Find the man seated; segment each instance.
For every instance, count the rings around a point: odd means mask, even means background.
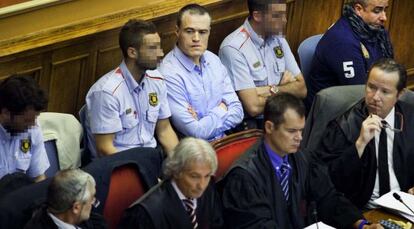
[[[47,105],[47,98],[45,94],[31,76],[11,76],[0,83],[0,174],[0,178],[7,174],[18,172],[24,173],[33,178],[36,182],[46,179],[44,174],[50,165],[45,148],[42,134],[40,128],[36,123],[36,119],[40,112],[46,109]]]
[[[242,128],[263,128],[263,111],[266,98],[272,94],[280,92],[288,92],[302,98],[306,97],[306,89],[305,82],[297,63],[284,36],[286,24],[287,10],[286,0],[247,0],[249,15],[242,26],[225,38],[221,45],[219,53],[220,58],[228,70],[234,87],[241,101],[246,112]]]
[[[166,55],[159,68],[161,72],[165,77],[168,90],[168,98],[172,114],[172,121],[177,130],[186,136],[191,136],[211,141],[223,137],[225,131],[231,129],[241,122],[243,115],[242,106],[234,91],[226,69],[217,56],[206,50],[210,33],[211,17],[205,8],[196,4],[191,4],[184,7],[178,12],[177,25],[177,32],[178,39],[177,44],[171,52]]]
[[[264,136],[237,161],[232,166],[230,170],[220,183],[223,188],[223,212],[226,228],[303,228],[307,224],[302,214],[307,203],[317,210],[319,219],[338,228],[383,228],[377,225],[368,226],[358,209],[351,204],[343,195],[335,190],[326,171],[326,167],[322,166],[315,160],[307,156],[308,152],[297,152],[302,138],[302,133],[305,123],[305,108],[300,99],[287,93],[281,93],[267,98],[264,110]]]
[[[93,156],[102,155],[109,155],[117,152],[136,147],[150,147],[154,148],[158,145],[153,133],[156,132],[158,139],[167,154],[179,143],[176,135],[171,126],[169,120],[171,114],[167,100],[166,86],[162,74],[155,70],[163,54],[160,44],[160,38],[153,23],[135,20],[129,20],[121,29],[119,36],[119,43],[124,59],[120,66],[100,78],[91,88],[86,97],[87,116],[86,124],[89,137],[89,147]]]
[[[90,218],[92,206],[95,207],[100,203],[95,197],[95,180],[91,175],[79,169],[69,169],[60,171],[54,176],[48,188],[47,195],[46,206],[37,210],[30,221],[26,224],[25,229],[64,228],[79,228],[78,225],[85,229],[90,228],[107,228],[102,216],[94,215],[94,219]]]
[[[217,160],[215,151],[209,143],[204,140],[189,137],[182,139],[173,152],[171,157],[166,159],[164,169],[165,180],[155,186],[131,207],[127,209],[122,220],[119,228],[143,228],[148,229],[155,228],[159,229],[178,228],[182,229],[205,228],[220,228],[222,224],[221,203],[214,187],[214,182],[211,178],[214,174],[217,168]]]
[[[410,172],[414,162],[414,135],[411,128],[414,124],[414,106],[398,99],[404,92],[407,80],[407,73],[404,67],[391,59],[382,59],[373,64],[368,74],[368,79],[365,89],[365,97],[350,109],[328,124],[317,151],[319,157],[329,165],[330,175],[337,189],[342,192],[357,206],[361,208],[372,208],[377,207],[373,201],[389,191],[400,190],[414,194],[414,174]]]
[[[384,26],[387,18],[386,13],[388,6],[388,0],[349,0],[343,10],[343,15],[333,26],[329,28],[320,41],[316,48],[309,77],[305,77],[308,88],[308,94],[306,100],[306,105],[309,110],[315,96],[322,89],[334,86],[345,85],[365,84],[367,79],[367,72],[371,65],[377,60],[383,58],[393,58],[393,50],[389,35]]]

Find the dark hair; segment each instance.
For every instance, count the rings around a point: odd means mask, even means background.
[[[39,86],[32,77],[28,76],[22,76],[14,75],[2,81],[0,85],[0,110],[5,108],[12,113],[19,113],[24,112],[27,108],[32,107],[37,111],[41,111],[46,109],[48,100],[45,93]]]
[[[398,63],[394,60],[390,58],[382,58],[373,63],[369,70],[368,74],[368,78],[373,68],[377,68],[387,73],[397,72],[399,77],[398,83],[397,84],[397,88],[398,92],[400,92],[406,87],[407,81],[407,72],[404,66]]]
[[[127,51],[129,47],[133,47],[137,49],[139,49],[142,43],[143,37],[148,34],[152,34],[157,33],[157,31],[155,25],[151,22],[141,20],[131,19],[122,27],[119,36],[119,44],[123,54],[124,58],[128,57]]]
[[[184,13],[189,12],[189,14],[194,15],[194,14],[199,15],[204,15],[206,14],[211,18],[209,13],[207,9],[204,7],[200,5],[196,4],[188,4],[179,10],[177,17],[177,23],[176,21],[177,27],[180,27],[182,23],[182,18],[184,14]]]
[[[353,7],[357,4],[359,4],[363,6],[364,7],[366,7],[368,4],[369,0],[347,0],[346,2],[345,0],[345,5],[349,5],[349,6]]]
[[[253,11],[258,11],[262,12],[266,10],[269,5],[273,3],[286,3],[286,0],[248,0],[247,2],[248,4],[249,16],[251,16],[253,15]]]
[[[264,121],[270,121],[274,123],[275,127],[277,127],[284,122],[284,114],[287,109],[292,109],[298,113],[301,117],[305,117],[305,107],[303,103],[300,99],[293,95],[288,93],[279,93],[279,94],[268,97],[265,104],[264,111]]]

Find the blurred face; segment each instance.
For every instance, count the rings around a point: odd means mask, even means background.
[[[299,146],[302,139],[302,132],[305,125],[305,117],[301,117],[297,112],[290,108],[285,111],[284,116],[285,121],[277,127],[270,121],[266,121],[265,126],[266,135],[265,136],[265,140],[273,150],[283,157],[287,154],[294,153],[298,151]]]
[[[366,86],[365,93],[365,101],[367,105],[369,113],[372,113],[384,118],[386,117],[394,106],[398,99],[401,93],[398,92],[397,87],[399,76],[397,72],[392,72],[388,73],[383,71],[378,68],[373,68],[370,73]]]
[[[12,113],[5,109],[2,110],[2,124],[5,129],[11,134],[16,134],[24,132],[28,131],[27,130],[35,125],[35,121],[40,112],[32,108],[28,108],[22,113]]]
[[[357,4],[355,7],[356,14],[360,16],[366,24],[367,24],[373,29],[378,29],[385,25],[385,23],[387,19],[386,15],[386,11],[388,7],[388,0],[370,0],[365,8],[363,5]]]
[[[270,4],[263,16],[263,23],[265,34],[266,35],[280,35],[284,34],[286,25],[287,23],[287,16],[286,14],[287,6],[286,4],[272,3],[274,4]]]
[[[136,59],[136,65],[141,69],[148,69],[152,70],[156,68],[160,62],[160,61],[164,54],[162,49],[161,48],[161,41],[159,36],[157,32],[153,34],[148,34],[144,35],[142,42],[142,44],[140,47],[138,51],[138,55]]]
[[[212,174],[212,170],[209,163],[203,162],[191,161],[187,166],[185,170],[181,172],[178,176],[174,177],[174,180],[182,193],[188,198],[200,198],[203,193],[207,187],[210,181]]]
[[[208,44],[208,40],[210,32],[210,27],[211,19],[208,14],[200,15],[196,14],[192,15],[188,12],[185,12],[182,17],[182,20],[180,28],[177,28],[178,46],[182,52],[192,59],[194,63],[199,64],[199,60],[200,58],[207,48]]]

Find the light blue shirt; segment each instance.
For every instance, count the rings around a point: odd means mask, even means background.
[[[89,146],[94,156],[97,156],[92,134],[108,134],[115,133],[115,137],[113,143],[117,150],[120,151],[136,147],[156,147],[157,144],[154,135],[157,120],[169,118],[171,114],[168,104],[165,82],[161,74],[156,70],[150,71],[148,70],[139,83],[132,76],[124,61],[120,66],[102,77],[91,87],[86,97],[87,114],[86,117],[86,126],[91,144]]]
[[[236,91],[275,84],[278,85],[282,77],[285,70],[290,71],[295,76],[301,73],[296,61],[285,38],[281,36],[273,36],[269,37],[265,40],[253,30],[247,19],[246,19],[243,25],[226,37],[220,46],[219,55],[222,62],[227,68],[234,87]],[[277,57],[275,53],[279,46],[283,52],[283,57]]]
[[[182,134],[211,141],[224,136],[224,131],[231,129],[241,122],[243,117],[243,111],[242,106],[233,88],[226,69],[220,61],[218,57],[207,50],[201,57],[200,68],[177,47],[176,47],[166,55],[160,66],[160,71],[165,77],[168,90],[168,98],[172,114],[172,121],[174,125]],[[220,102],[225,102],[228,109],[227,111],[219,107]],[[197,114],[197,120],[188,110],[190,106]]]
[[[25,173],[29,176],[34,178],[45,173],[45,172],[50,166],[44,145],[42,133],[39,126],[30,127],[26,132],[11,136],[0,124],[0,178],[9,173],[20,172]]]

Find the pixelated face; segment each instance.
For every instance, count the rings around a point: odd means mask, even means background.
[[[181,24],[180,28],[177,28],[177,32],[178,39],[177,43],[182,52],[192,59],[196,63],[198,63],[200,58],[207,48],[210,31],[210,26],[211,20],[208,14],[201,15],[195,14],[193,15],[186,11],[182,16]]]
[[[366,24],[367,24],[373,29],[378,29],[382,27],[385,23],[387,19],[386,15],[386,11],[388,8],[388,0],[369,0],[367,6],[356,7],[356,14],[360,16]]]
[[[265,34],[268,35],[280,35],[284,34],[286,25],[287,23],[287,13],[286,15],[287,6],[286,4],[278,3],[274,3],[269,5],[265,12],[263,16],[263,20],[264,24],[263,23]]]
[[[187,165],[185,169],[178,175],[173,178],[181,192],[188,198],[200,198],[203,193],[207,187],[210,181],[212,174],[212,169],[209,163],[205,162],[190,161]]]
[[[383,70],[374,67],[370,72],[366,86],[365,91],[365,100],[369,113],[372,113],[384,118],[387,116],[396,103],[401,93],[398,92],[397,87],[398,82],[399,78],[398,72],[384,72]]]
[[[282,156],[288,154],[297,152],[302,138],[302,132],[304,128],[305,124],[305,117],[301,117],[295,110],[288,108],[284,114],[284,122],[277,127],[271,122],[267,121],[265,122],[270,122],[269,124],[265,124],[266,136],[266,141],[271,147],[274,150]]]
[[[29,108],[24,111],[25,112],[19,113],[13,113],[6,110],[8,109],[3,109],[2,113],[6,116],[5,122],[3,123],[3,127],[12,135],[20,133],[25,132],[30,128],[34,127],[35,125],[35,121],[40,112],[35,110],[34,108]]]
[[[164,54],[162,49],[161,46],[161,41],[160,37],[157,32],[153,34],[147,34],[143,36],[142,43],[138,51],[138,56],[136,60],[136,64],[139,68],[144,69],[148,69],[152,70],[157,68]]]

